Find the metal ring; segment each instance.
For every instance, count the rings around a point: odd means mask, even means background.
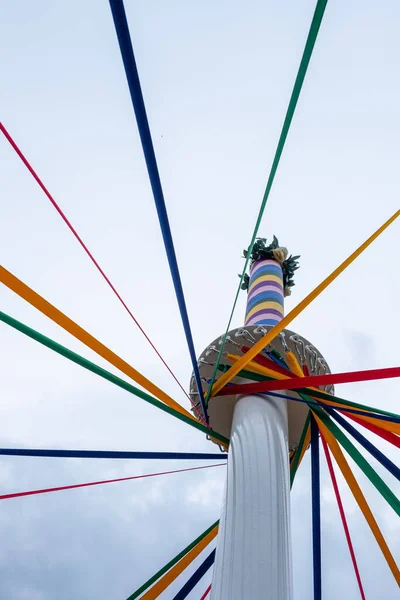
[[[279,335],[283,348],[286,353],[289,352],[290,349],[289,348],[286,341],[285,333],[282,330]]]
[[[289,337],[289,339],[293,341],[295,345],[295,349],[298,356],[302,365],[306,364],[305,349],[305,345],[303,340],[296,334],[295,334]]]

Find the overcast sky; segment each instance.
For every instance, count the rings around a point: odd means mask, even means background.
[[[197,354],[225,329],[242,266],[241,252],[250,239],[315,4],[315,0],[206,0],[202,2],[126,0],[126,8],[177,253]],[[34,1],[16,0],[0,4],[1,118],[182,383],[188,388],[191,367],[107,0]],[[287,312],[399,207],[399,2],[330,0],[260,232],[269,239],[273,234],[302,260],[293,294],[286,302]],[[225,470],[221,468],[6,501],[0,509],[0,600],[122,600],[219,517]],[[214,451],[201,434],[2,325],[0,329],[0,445],[6,446],[185,451]],[[0,262],[187,407],[187,400],[118,302],[4,138],[0,140],[1,177]],[[400,223],[396,223],[291,325],[324,353],[333,372],[398,365],[400,328],[398,319]],[[8,458],[0,461],[0,493],[194,466],[175,462],[94,461]],[[323,583],[325,600],[356,599],[359,595],[333,494],[322,457]],[[371,533],[344,483],[339,479],[367,598],[397,599],[397,587]],[[295,600],[308,600],[312,594],[310,466],[306,455],[292,493],[292,522]],[[5,288],[0,288],[1,309],[107,368],[112,368]],[[337,386],[342,397],[399,412],[399,381]],[[395,514],[355,466],[355,472],[395,557],[400,560],[400,526]],[[189,600],[199,599],[212,577],[210,572],[192,593]],[[242,294],[232,325],[243,324],[245,298]],[[396,492],[400,488],[372,458],[371,463]],[[186,575],[161,597],[167,600],[183,585]],[[378,446],[397,461],[395,453],[382,441]]]

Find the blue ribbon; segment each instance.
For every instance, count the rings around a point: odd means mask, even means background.
[[[107,451],[85,450],[38,449],[18,448],[0,448],[0,455],[17,456],[51,457],[64,458],[91,458],[114,459],[137,459],[150,460],[154,459],[181,460],[213,460],[226,459],[228,455],[221,453],[194,453],[172,452],[151,452],[129,451]]]
[[[326,408],[327,412],[367,450],[377,460],[395,477],[400,481],[400,469],[387,457],[367,439],[354,427],[338,414],[331,408]]]
[[[110,5],[125,71],[138,128],[151,185],[166,252],[180,312],[187,342],[204,417],[208,424],[208,417],[205,405],[200,376],[183,290],[165,202],[155,154],[138,72],[124,6],[123,0],[110,0]]]
[[[321,559],[321,526],[320,503],[320,471],[319,448],[319,439],[318,426],[313,416],[311,419],[311,474],[312,496],[312,525],[313,547],[313,570],[314,592],[314,600],[322,600],[322,595]]]
[[[313,401],[297,397],[288,396],[275,392],[269,391],[267,392],[257,392],[266,395],[273,396],[287,400],[304,403],[310,406],[315,406],[322,407],[326,409],[334,409],[337,411],[364,416],[372,417],[378,420],[382,420],[393,423],[400,423],[400,418],[380,414],[373,412],[373,407],[369,412],[366,410],[359,410],[345,407],[333,406],[326,404],[323,400]],[[303,391],[311,394],[313,390],[307,390],[306,387]],[[332,396],[332,401],[335,401],[335,396]],[[236,385],[234,384],[226,384],[229,385]]]
[[[215,559],[215,555],[216,551],[214,549],[209,556],[205,560],[176,595],[174,596],[173,600],[184,600],[197,584],[213,564]]]

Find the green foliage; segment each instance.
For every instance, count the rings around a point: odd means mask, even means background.
[[[283,271],[283,282],[285,295],[290,295],[290,289],[295,285],[294,280],[294,273],[300,266],[298,262],[300,255],[291,256],[287,257],[287,249],[279,246],[279,242],[275,234],[271,243],[267,245],[267,238],[257,238],[250,253],[250,269],[254,263],[260,260],[273,259],[280,263]],[[249,275],[245,273],[241,287],[242,290],[247,290],[249,286]],[[249,253],[248,250],[243,250],[243,258],[247,258]]]

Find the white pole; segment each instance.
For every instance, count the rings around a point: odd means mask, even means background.
[[[287,405],[284,400],[264,395],[239,396],[234,412],[228,462],[225,504],[221,516],[211,594],[211,600],[292,600],[292,591],[290,520],[290,490],[289,475]]]

